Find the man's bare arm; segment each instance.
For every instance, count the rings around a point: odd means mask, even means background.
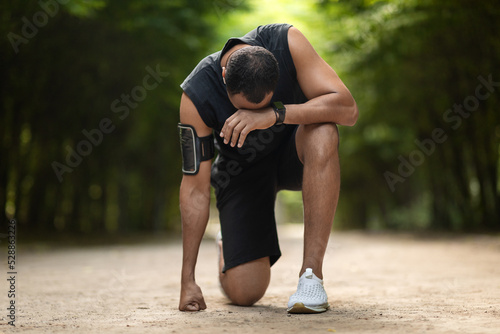
[[[209,216],[210,198],[210,179],[211,161],[202,161],[198,174],[194,175],[184,175],[180,187],[180,206],[182,225],[183,255],[182,263],[181,284],[181,293],[179,307],[180,311],[197,311],[205,309],[206,305],[201,290],[195,280],[195,270],[200,244],[205,231]],[[196,130],[198,136],[203,137],[211,134],[212,130],[205,125],[198,113],[195,106],[186,94],[183,94],[181,99],[180,112],[180,123],[192,125]]]
[[[300,87],[309,101],[303,104],[286,104],[286,110],[285,124],[304,124],[333,123],[348,126],[354,125],[358,117],[358,108],[352,95],[333,69],[319,56],[310,43],[298,29],[291,27],[288,32],[288,39],[290,51],[294,62]],[[226,120],[220,135],[232,146],[242,146],[248,134],[253,130],[269,128],[275,121],[275,114],[270,106],[262,109],[254,110],[240,109]]]
[[[289,48],[296,68],[297,76],[300,86],[309,101],[303,104],[293,105],[287,105],[287,111],[285,121],[288,124],[303,124],[322,123],[329,122],[341,125],[351,126],[356,123],[358,116],[358,109],[355,101],[348,89],[335,72],[317,53],[307,39],[297,28],[291,27],[288,33]]]

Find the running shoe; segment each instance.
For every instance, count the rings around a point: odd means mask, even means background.
[[[297,290],[289,299],[287,312],[292,313],[318,313],[325,312],[329,307],[327,295],[323,285],[323,280],[319,279],[313,272],[311,268],[307,268],[303,274],[299,279]]]

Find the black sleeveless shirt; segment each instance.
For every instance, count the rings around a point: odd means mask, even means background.
[[[208,56],[201,61],[180,86],[191,100],[197,109],[201,118],[207,126],[215,130],[216,145],[219,155],[215,164],[215,170],[226,170],[235,167],[235,162],[238,167],[244,167],[258,162],[279,148],[283,141],[287,139],[297,126],[287,125],[274,126],[265,130],[254,130],[247,137],[243,146],[239,148],[224,144],[219,134],[226,120],[237,110],[230,101],[222,77],[221,57],[231,48],[239,44],[248,44],[252,46],[261,46],[273,53],[279,63],[279,80],[271,101],[280,101],[286,104],[300,104],[307,101],[298,83],[294,63],[288,45],[288,31],[291,25],[285,24],[272,24],[258,27],[240,38],[230,38],[222,50]]]

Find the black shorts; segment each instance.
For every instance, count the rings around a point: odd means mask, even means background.
[[[297,154],[295,140],[297,127],[295,128],[275,153],[269,154],[257,163],[250,166],[237,175],[232,176],[229,182],[223,186],[212,183],[216,190],[217,206],[219,211],[223,243],[224,271],[244,263],[268,256],[272,265],[278,260],[281,255],[278,238],[274,211],[276,195],[279,190],[302,190],[302,182],[303,166]]]

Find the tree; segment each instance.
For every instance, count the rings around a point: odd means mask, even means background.
[[[50,233],[56,231],[91,232],[106,232],[173,227],[178,217],[177,193],[180,180],[180,157],[177,131],[178,107],[181,91],[179,85],[195,64],[206,52],[214,35],[213,18],[219,14],[210,3],[190,0],[147,2],[137,0],[45,1],[14,2],[1,0],[0,4],[2,40],[0,50],[0,72],[2,80],[0,126],[0,204],[7,218],[15,217],[25,231],[33,233]]]
[[[341,212],[358,226],[401,227],[428,227],[438,229],[468,231],[500,231],[499,160],[499,142],[500,115],[497,110],[500,94],[500,73],[497,66],[500,53],[498,17],[500,13],[495,1],[427,1],[324,1],[321,6],[329,14],[343,17],[329,29],[337,39],[331,43],[331,54],[337,61],[342,60],[346,69],[343,73],[360,107],[360,120],[343,145],[343,198]]]

